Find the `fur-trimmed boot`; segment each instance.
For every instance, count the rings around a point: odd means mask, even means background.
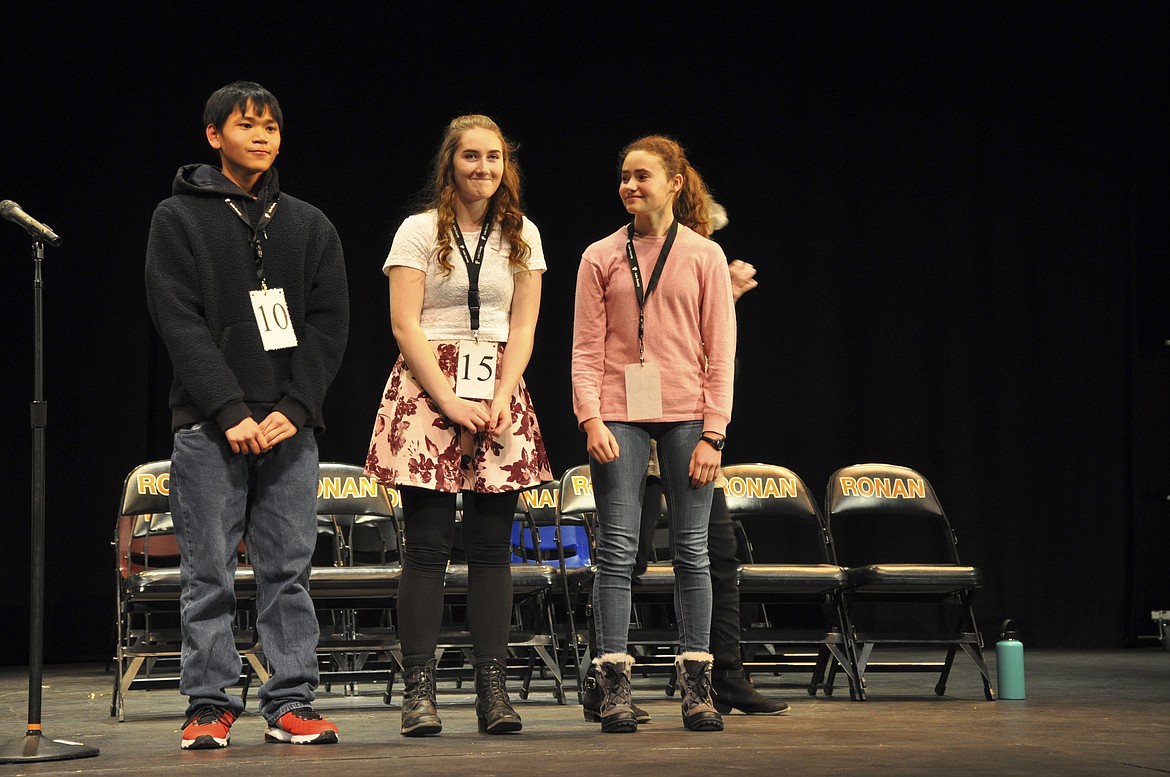
[[[476,701],[475,706],[479,730],[491,734],[515,733],[522,730],[521,718],[512,707],[506,688],[506,665],[497,659],[486,659],[475,663],[475,681]]]
[[[404,736],[415,737],[434,735],[441,733],[442,723],[436,709],[435,673],[437,662],[433,658],[425,663],[406,666],[404,670],[404,686],[402,708],[402,720],[400,733]]]
[[[584,720],[591,722],[600,722],[601,718],[600,713],[602,698],[598,677],[598,669],[595,663],[591,663],[587,670],[584,682],[582,701]],[[638,724],[648,723],[651,719],[651,715],[645,710],[634,704],[631,699],[630,707]]]
[[[723,723],[721,715],[715,708],[711,694],[713,657],[710,653],[698,651],[688,651],[677,656],[675,662],[678,684],[682,697],[682,717],[685,727],[692,731],[723,731]]]
[[[638,721],[632,708],[632,681],[631,672],[634,661],[632,655],[621,653],[609,653],[596,658],[593,663],[597,670],[597,682],[600,693],[599,719],[603,733],[631,733],[637,731]]]

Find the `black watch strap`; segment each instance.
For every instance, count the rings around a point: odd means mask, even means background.
[[[716,451],[722,451],[726,442],[726,438],[713,438],[704,434],[699,438],[703,441],[709,443]]]

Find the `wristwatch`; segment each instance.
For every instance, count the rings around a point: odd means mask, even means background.
[[[700,439],[709,444],[717,451],[723,451],[726,442],[726,438],[713,438],[705,435],[701,435]]]

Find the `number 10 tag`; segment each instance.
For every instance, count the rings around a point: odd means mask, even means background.
[[[264,350],[269,351],[297,346],[297,340],[282,288],[249,291]]]
[[[492,399],[494,395],[497,364],[498,344],[493,342],[460,341],[457,368],[455,394],[463,399]]]

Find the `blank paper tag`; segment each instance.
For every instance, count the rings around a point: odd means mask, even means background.
[[[493,399],[497,366],[498,344],[494,342],[460,341],[457,365],[455,394],[463,399]]]
[[[659,367],[655,364],[639,364],[629,364],[625,369],[625,381],[627,412],[627,420],[634,421],[656,420],[662,417],[661,381]]]
[[[264,350],[269,351],[297,346],[297,340],[282,287],[271,289],[249,291]]]

